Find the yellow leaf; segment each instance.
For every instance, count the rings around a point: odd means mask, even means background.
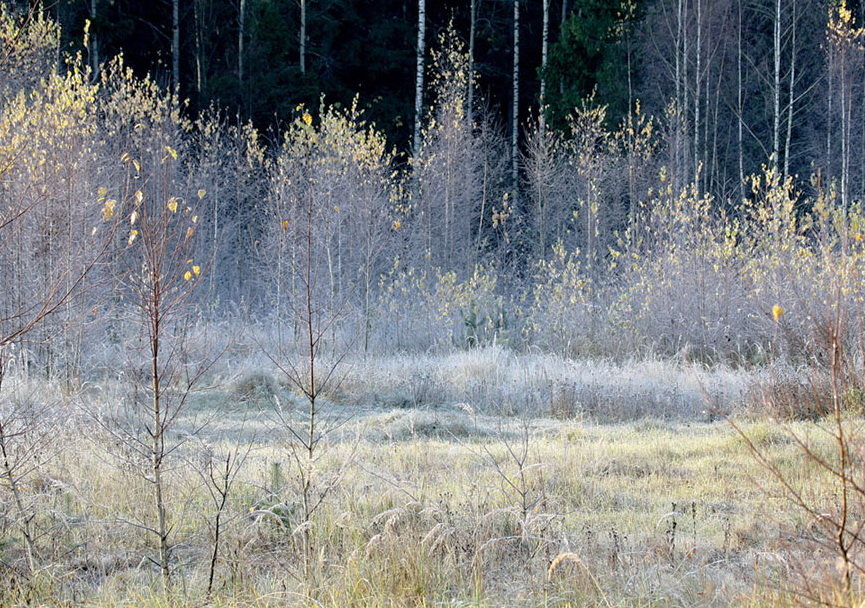
[[[191,220],[194,223],[196,223],[198,219],[198,216],[196,215],[192,217]]]
[[[134,160],[131,161],[136,171],[136,172],[140,172],[140,163],[136,160],[132,159]]]
[[[100,187],[97,192],[98,194],[99,200],[101,200],[107,195],[108,191],[108,189],[104,187]]]
[[[196,265],[193,265],[192,268],[192,272],[196,275],[200,275],[200,266]]]
[[[176,212],[178,208],[178,200],[172,197],[168,202],[167,205],[168,209],[172,212]]]
[[[183,276],[185,277],[183,278],[187,281],[191,280],[192,276],[193,276],[191,272],[190,271],[186,271]]]
[[[169,146],[165,146],[166,151],[172,158],[176,160],[178,155],[177,154],[177,153],[173,148]]]
[[[139,233],[138,230],[133,229],[130,232],[128,240],[128,245],[131,245],[136,239]]]
[[[786,312],[781,306],[776,304],[772,308],[772,317],[777,323]]]
[[[394,220],[392,223],[392,229],[395,230],[399,230],[401,227],[401,221],[397,220]]]
[[[143,193],[141,190],[137,190],[134,194],[135,202],[139,204],[144,201],[143,200]]]
[[[312,123],[312,117],[308,112],[304,112],[302,116],[302,119],[304,123],[309,127]]]
[[[187,239],[191,238],[194,234],[194,230],[192,227],[188,227],[186,233],[186,239]]]
[[[199,199],[203,199],[206,194],[206,191],[203,189],[199,189],[197,193],[197,195]]]
[[[115,212],[116,201],[112,199],[106,201],[103,207],[101,214],[104,221],[106,221],[110,219],[114,216]]]
[[[287,229],[289,225],[289,220],[283,220],[281,223],[281,227],[283,231],[287,230]]]
[[[138,211],[133,211],[130,217],[130,224],[133,225],[135,224],[139,216],[139,215]]]

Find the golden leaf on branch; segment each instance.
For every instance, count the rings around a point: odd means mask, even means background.
[[[774,321],[778,322],[785,313],[785,309],[777,304],[773,306],[771,311]]]
[[[101,214],[103,221],[107,221],[113,217],[115,213],[116,201],[112,199],[105,201]]]

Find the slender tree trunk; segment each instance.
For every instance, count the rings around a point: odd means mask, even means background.
[[[545,71],[548,59],[549,18],[549,0],[543,0],[543,18],[542,41],[542,52],[541,65],[542,77],[540,83],[540,93],[539,98],[540,104],[539,121],[541,134],[542,138],[546,131],[545,118],[546,94],[546,76]]]
[[[783,172],[785,177],[789,176],[790,172],[790,162],[793,122],[795,98],[796,61],[797,51],[796,47],[797,23],[797,15],[796,0],[790,0],[792,17],[791,22],[791,35],[790,68],[788,95],[786,140],[785,142],[784,161],[784,167]]]
[[[99,74],[100,58],[100,54],[98,32],[91,30],[90,33],[90,45],[89,54],[93,77],[98,78]],[[91,0],[90,5],[90,17],[91,29],[97,21],[98,17],[98,0]]]
[[[159,276],[153,279],[153,299],[151,303],[151,332],[150,341],[152,409],[151,454],[151,470],[157,522],[156,531],[158,538],[159,562],[163,591],[168,591],[170,584],[170,552],[168,538],[169,534],[162,473],[165,453],[165,417],[162,411],[161,397],[160,340],[161,331],[160,288]]]
[[[775,9],[773,35],[773,51],[774,67],[773,90],[773,128],[772,155],[770,160],[770,164],[773,170],[777,171],[779,167],[780,141],[780,126],[781,108],[780,104],[781,86],[781,37],[782,32],[781,23],[781,4],[782,0],[776,0],[775,5]]]
[[[512,185],[514,197],[517,195],[519,183],[519,93],[519,33],[520,21],[519,0],[514,0],[513,5],[513,87],[512,114],[512,136],[511,147],[512,165],[511,169],[512,173]]]
[[[172,86],[179,91],[180,83],[180,34],[179,11],[179,4],[180,0],[172,0]]]
[[[742,0],[739,0],[738,5],[737,59],[737,132],[739,181],[740,201],[745,200],[745,182],[744,159],[744,124],[743,101],[743,56],[742,41],[743,13]]]
[[[686,58],[683,52],[684,14],[684,0],[677,0],[677,7],[676,30],[674,60],[675,99],[674,116],[675,123],[673,149],[673,177],[676,188],[681,182],[683,159],[684,119],[685,108],[683,78],[683,64]]]
[[[300,0],[300,22],[299,45],[299,65],[301,74],[306,74],[306,64],[305,57],[306,53],[307,23],[306,0]]]
[[[203,97],[204,85],[204,54],[203,17],[201,4],[203,0],[193,0],[193,10],[195,38],[195,42],[196,90],[200,97]]]
[[[839,54],[840,58],[839,100],[841,116],[841,199],[843,208],[847,210],[849,201],[849,175],[850,113],[849,108],[851,104],[850,99],[850,93],[848,85],[847,62],[847,58],[848,52],[846,48],[842,48]]]
[[[694,169],[694,181],[698,186],[702,179],[701,170],[701,148],[700,143],[701,121],[701,91],[702,27],[702,4],[701,0],[695,0],[696,8],[696,38],[695,61],[694,86],[694,125],[693,129],[694,135],[693,165]]]
[[[426,3],[426,0],[418,0],[418,30],[417,43],[416,66],[415,107],[415,117],[413,149],[415,158],[418,158],[420,154],[421,138],[421,130],[423,110],[424,64],[425,56]]]
[[[467,96],[467,115],[471,124],[473,124],[474,98],[474,88],[475,84],[474,79],[474,63],[475,55],[476,33],[477,5],[477,0],[471,0],[470,7],[469,55],[468,61],[469,67],[469,80]]]
[[[245,42],[244,40],[246,32],[245,24],[246,0],[240,0],[239,6],[238,23],[238,81],[241,92],[241,96],[243,96],[244,68]]]
[[[560,28],[560,32],[564,31],[564,28],[567,20],[568,10],[568,0],[562,0],[561,15]],[[564,96],[564,83],[563,79],[559,79],[559,94]]]

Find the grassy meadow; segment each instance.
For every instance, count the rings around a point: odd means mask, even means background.
[[[307,403],[262,362],[216,375],[190,396],[165,440],[169,447],[164,470],[171,567],[170,588],[160,584],[149,468],[133,432],[130,396],[119,382],[89,385],[55,406],[58,424],[45,427],[37,464],[4,505],[2,605],[7,606],[361,606],[770,606],[831,599],[841,590],[829,530],[790,498],[791,487],[818,509],[835,509],[838,486],[804,449],[832,457],[831,419],[787,422],[757,408],[784,372],[749,372],[656,362],[591,364],[484,349],[455,355],[346,362],[335,390],[318,403],[315,457],[308,461],[301,437],[309,424]],[[38,557],[28,581],[14,576],[26,557],[25,524]],[[50,387],[18,383],[16,393],[34,398]],[[33,520],[15,519],[15,500],[31,501],[21,507]],[[751,448],[782,474],[786,490]],[[851,432],[860,421],[845,421]]]

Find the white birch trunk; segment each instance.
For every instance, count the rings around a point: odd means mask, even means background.
[[[306,31],[307,25],[306,0],[300,0],[300,22],[299,45],[299,66],[301,74],[306,74],[306,64],[305,60],[306,50],[306,41],[307,35]]]
[[[179,0],[172,0],[172,85],[175,89],[179,89],[180,83],[180,70],[179,66],[180,56],[179,10]]]
[[[513,7],[514,16],[513,47],[513,82],[512,119],[512,139],[511,143],[512,165],[512,180],[513,192],[516,197],[518,188],[519,168],[519,150],[518,146],[519,134],[519,29],[520,23],[519,0],[514,0]]]
[[[775,9],[773,35],[774,74],[773,83],[773,128],[772,155],[770,162],[772,169],[777,171],[779,166],[780,140],[780,124],[781,108],[780,104],[781,84],[781,0],[776,0],[775,5]]]
[[[468,60],[469,70],[469,79],[467,97],[467,110],[466,114],[473,125],[474,97],[474,62],[475,54],[476,32],[477,4],[477,0],[471,0],[470,5],[470,21],[469,44],[469,56]]]
[[[244,42],[245,32],[245,8],[246,0],[240,0],[239,10],[238,46],[238,80],[241,86],[241,91],[243,90],[244,72],[244,62],[245,46]]]
[[[415,158],[419,157],[421,142],[421,130],[423,107],[424,70],[425,48],[426,8],[426,0],[418,0],[418,32],[417,45],[416,68],[415,107],[415,117],[413,149]]]
[[[791,31],[790,71],[788,93],[787,116],[787,124],[784,157],[784,165],[783,172],[785,177],[790,174],[790,160],[793,122],[795,98],[796,56],[797,19],[796,8],[796,0],[791,0],[791,8],[792,12]]]
[[[738,24],[737,47],[737,112],[738,116],[737,127],[738,161],[740,200],[745,200],[744,146],[744,141],[743,134],[744,130],[743,101],[743,58],[742,39],[743,15],[742,0],[738,1]]]
[[[100,58],[99,45],[99,39],[97,34],[91,30],[90,33],[90,45],[89,54],[91,62],[93,77],[98,79],[99,73]],[[97,5],[99,0],[91,0],[90,5],[90,22],[92,27],[98,18]]]
[[[701,91],[702,27],[702,4],[701,0],[695,0],[696,6],[696,38],[695,61],[694,86],[694,144],[693,157],[694,181],[699,184],[701,177],[700,169],[701,157],[700,137],[701,127],[701,102],[700,95]]]

